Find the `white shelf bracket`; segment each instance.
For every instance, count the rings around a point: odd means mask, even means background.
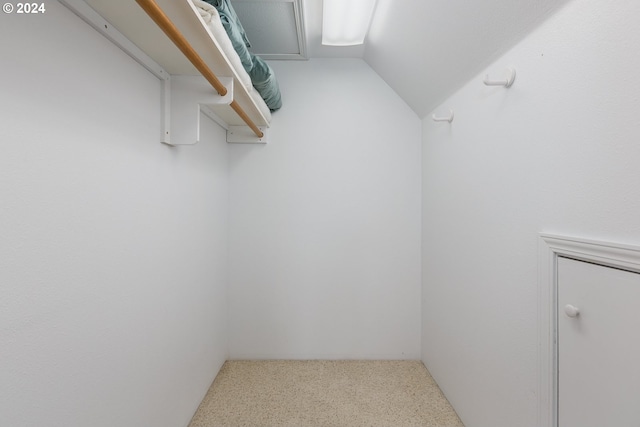
[[[161,143],[171,146],[170,135],[171,137],[171,125],[170,121],[171,117],[171,79],[169,78],[161,81],[161,140],[160,138]]]
[[[162,143],[169,146],[194,145],[200,141],[200,117],[202,112],[227,129],[227,125],[205,106],[209,105],[229,105],[233,100],[233,77],[223,77],[219,79],[227,89],[227,93],[223,96],[217,94],[203,76],[172,76],[170,80],[162,82]]]

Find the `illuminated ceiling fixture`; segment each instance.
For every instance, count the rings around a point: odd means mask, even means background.
[[[322,41],[322,45],[345,46],[363,44],[364,40],[369,28],[376,0],[323,0],[323,18]]]

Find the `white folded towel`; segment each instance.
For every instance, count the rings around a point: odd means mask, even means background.
[[[208,3],[204,1],[200,0],[193,0],[194,5],[199,9],[200,15],[206,23],[210,23],[214,17],[219,20],[219,15],[215,7]]]

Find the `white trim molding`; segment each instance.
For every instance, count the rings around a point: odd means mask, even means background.
[[[538,419],[537,426],[542,427],[558,427],[557,416],[558,412],[557,345],[557,267],[558,257],[565,257],[640,273],[640,246],[606,242],[594,240],[540,233],[539,247],[538,302],[538,363],[539,369],[538,382]]]

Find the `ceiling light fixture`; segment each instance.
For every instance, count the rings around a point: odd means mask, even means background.
[[[370,25],[376,0],[323,0],[323,18],[322,41],[322,45],[345,46],[363,44]]]

